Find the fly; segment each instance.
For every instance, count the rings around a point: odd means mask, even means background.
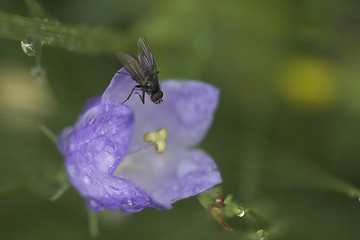
[[[149,94],[151,101],[157,104],[162,102],[163,93],[160,88],[160,85],[158,79],[158,72],[153,54],[147,41],[144,37],[139,37],[137,44],[138,52],[137,58],[131,55],[124,53],[118,52],[117,55],[126,70],[132,78],[139,85],[134,86],[129,95],[124,101],[123,103],[129,100],[131,96],[134,92],[138,94],[143,104],[145,104],[145,93]]]

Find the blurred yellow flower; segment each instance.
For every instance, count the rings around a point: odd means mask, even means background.
[[[307,107],[311,107],[322,108],[331,105],[334,101],[336,93],[335,85],[335,81],[332,76],[330,66],[323,60],[312,58],[297,58],[285,64],[280,76],[280,85],[282,94],[291,104]]]
[[[1,114],[0,119],[0,123],[13,128],[21,130],[27,129],[32,130],[39,130],[35,127],[41,123],[44,118],[52,114],[55,106],[55,101],[47,85],[42,85],[37,82],[35,77],[30,74],[30,70],[23,66],[5,62],[1,62],[0,73],[0,108]]]

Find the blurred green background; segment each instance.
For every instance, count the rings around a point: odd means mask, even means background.
[[[231,194],[244,206],[250,208],[260,216],[257,220],[246,216],[230,220],[230,225],[237,230],[233,233],[224,232],[203,208],[192,198],[177,202],[171,211],[158,211],[151,209],[126,217],[120,214],[107,212],[100,214],[100,239],[257,239],[254,233],[263,228],[269,235],[264,239],[359,239],[360,205],[356,192],[360,182],[359,172],[360,166],[360,2],[355,0],[301,0],[297,1],[279,0],[226,0],[222,1],[202,0],[169,1],[159,0],[75,0],[39,1],[51,18],[67,24],[82,24],[110,29],[123,34],[119,42],[129,43],[117,49],[126,52],[135,53],[137,36],[146,36],[155,54],[161,80],[172,77],[201,80],[221,88],[220,103],[213,125],[201,146],[214,157],[222,174],[224,191]],[[47,75],[47,82],[40,81],[29,72],[35,65],[35,58],[26,56],[21,49],[19,41],[0,38],[0,239],[90,239],[86,207],[81,198],[73,188],[56,202],[48,201],[59,187],[58,175],[63,166],[63,159],[49,139],[39,130],[38,125],[44,125],[58,134],[64,126],[72,125],[88,97],[102,94],[114,74],[121,66],[114,54],[89,54],[53,47],[43,47],[41,61]],[[23,0],[1,0],[0,11],[31,17],[31,13]]]

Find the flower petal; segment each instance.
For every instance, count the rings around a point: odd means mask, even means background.
[[[134,136],[133,145],[137,145],[142,143],[143,135],[147,132],[154,131],[165,126],[169,131],[168,143],[173,142],[179,146],[192,146],[199,143],[206,133],[212,121],[214,112],[217,107],[219,95],[219,90],[211,85],[197,81],[189,80],[173,80],[161,81],[161,86],[164,93],[164,102],[157,104],[152,103],[147,94],[145,106],[135,94],[126,102],[134,111],[136,117],[135,120],[136,127]],[[133,87],[136,83],[122,68],[113,78],[103,97],[122,102],[127,98]]]
[[[116,168],[128,150],[132,135],[134,126],[134,120],[132,110],[125,105],[109,100],[111,99],[106,99],[96,104],[92,104],[92,107],[86,106],[87,110],[79,117],[75,125],[71,128],[67,128],[61,133],[58,141],[58,145],[62,153],[66,156],[75,151],[84,151],[84,154],[92,155],[93,159],[88,164],[98,164],[98,168],[105,172],[112,173]]]
[[[129,107],[109,99],[104,99],[100,101],[95,100],[86,105],[85,110],[73,127],[65,129],[59,137],[58,144],[60,151],[64,154],[66,168],[71,181],[83,197],[86,198],[90,207],[95,210],[101,210],[104,208],[121,210],[126,213],[139,211],[147,207],[165,208],[153,201],[148,194],[134,184],[129,180],[114,176],[112,174],[126,154],[130,143],[134,125],[133,113]]]
[[[154,201],[165,205],[170,205],[180,199],[186,198],[200,193],[222,182],[221,177],[216,165],[211,157],[201,150],[188,150],[184,149],[180,151],[168,151],[164,154],[160,155],[155,153],[153,149],[147,149],[129,156],[125,158],[114,174],[130,180],[146,191]]]
[[[109,85],[101,97],[105,99],[108,98],[112,100],[120,103],[124,102],[129,95],[134,86],[138,85],[138,83],[134,81],[127,71],[126,72],[125,68],[121,68],[113,77]],[[138,97],[135,95],[129,99],[127,103],[135,101],[135,100],[140,101]]]
[[[90,208],[96,211],[100,211],[106,208],[112,210],[119,210],[125,213],[130,213],[137,212],[149,207],[163,208],[167,206],[158,204],[152,200],[150,196],[145,191],[138,187],[131,181],[123,178],[114,176],[103,172],[96,168],[96,165],[91,164],[87,164],[92,161],[92,156],[89,156],[80,151],[77,151],[70,154],[66,159],[66,167],[73,184],[87,201]],[[85,162],[86,168],[84,165]]]
[[[60,152],[64,154],[69,150],[70,146],[70,139],[69,139],[72,134],[73,130],[73,127],[68,127],[64,129],[63,130],[58,138],[57,144],[60,151]],[[81,116],[84,115],[88,110],[93,109],[91,108],[97,109],[97,108],[101,101],[101,97],[97,96],[97,97],[90,98],[85,104],[84,108],[81,114],[80,115],[79,119],[83,117]],[[92,112],[95,113],[96,113],[96,109],[95,111]]]

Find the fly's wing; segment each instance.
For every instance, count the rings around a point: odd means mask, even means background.
[[[152,53],[149,45],[147,41],[144,37],[139,37],[138,42],[138,54],[139,52],[138,58],[139,62],[148,73],[152,75],[157,75],[158,72],[157,69],[154,57]]]
[[[127,54],[119,52],[118,51],[117,56],[122,64],[124,65],[124,67],[134,80],[140,84],[144,84],[144,82],[146,79],[144,77],[144,71],[141,66],[138,60],[134,57],[128,54]]]

